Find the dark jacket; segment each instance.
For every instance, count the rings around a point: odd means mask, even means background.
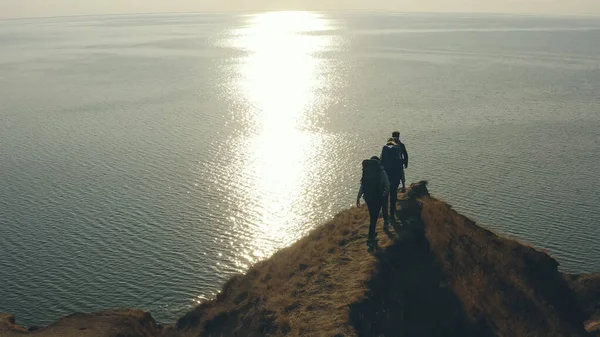
[[[398,137],[394,137],[395,140],[397,145],[399,146],[401,155],[401,159],[403,160],[403,164],[406,169],[408,166],[408,154],[406,148],[406,146],[402,143]]]
[[[388,194],[389,193],[390,185],[388,177],[382,166],[381,169],[381,178],[380,183],[381,189],[383,192],[382,198]],[[362,184],[362,182],[357,196],[357,203],[363,195],[364,193],[364,188]]]
[[[400,153],[403,164],[406,169],[408,166],[408,154],[406,148],[406,147],[403,143],[398,140],[397,142],[400,149]]]
[[[403,170],[408,164],[408,156],[405,145],[396,139],[397,144],[389,143],[382,148],[381,155],[381,161],[384,165],[388,175],[390,179],[398,178],[403,176]],[[391,155],[394,158],[390,158]]]

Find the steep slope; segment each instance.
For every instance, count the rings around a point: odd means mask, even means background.
[[[353,209],[339,214],[332,220],[295,244],[278,252],[271,258],[254,266],[246,275],[235,277],[228,282],[215,300],[201,305],[177,322],[177,327],[190,335],[222,336],[256,336],[285,334],[292,336],[315,335],[347,335],[352,333],[352,328],[347,321],[349,306],[363,297],[366,290],[365,285],[375,267],[375,258],[366,252],[366,231],[363,225],[367,218],[363,209]]]
[[[366,210],[356,208],[343,212],[299,242],[251,268],[247,274],[230,280],[216,299],[201,305],[181,319],[171,333],[197,336],[449,336],[585,336],[584,321],[589,318],[575,292],[557,268],[558,263],[545,253],[515,241],[503,238],[483,228],[456,212],[447,204],[429,196],[425,183],[413,184],[406,195],[401,195],[401,211],[398,215],[403,223],[384,233],[379,226],[380,248],[370,255],[366,249]]]
[[[507,336],[575,336],[584,334],[583,323],[586,317],[564,277],[557,269],[558,263],[547,254],[513,240],[503,238],[481,227],[476,226],[474,222],[452,210],[449,205],[430,197],[426,197],[422,199],[423,206],[422,217],[430,247],[443,271],[449,286],[460,300],[470,319],[488,327],[497,334]]]
[[[566,279],[570,282],[571,287],[575,293],[579,302],[580,306],[585,312],[586,316],[591,318],[585,324],[587,330],[595,333],[595,336],[600,336],[600,273],[585,275],[566,275]]]

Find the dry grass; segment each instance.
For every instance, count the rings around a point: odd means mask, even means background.
[[[380,249],[374,254],[367,253],[365,244],[368,218],[365,209],[352,209],[338,214],[333,220],[314,231],[307,237],[251,268],[246,275],[235,277],[225,285],[221,294],[214,300],[201,305],[181,319],[172,334],[194,336],[488,336],[585,336],[583,325],[585,316],[566,280],[557,270],[557,262],[546,254],[521,243],[503,238],[478,226],[443,202],[428,196],[425,183],[412,186],[407,195],[401,196],[403,226],[383,234],[379,224]]]
[[[111,310],[90,314],[73,314],[62,318],[58,321],[46,327],[29,332],[25,329],[7,326],[11,329],[3,329],[2,325],[2,315],[0,315],[0,337],[16,337],[30,335],[41,337],[148,337],[159,336],[162,331],[162,327],[158,326],[150,314],[139,310],[127,309],[122,309],[118,310]],[[5,316],[5,322],[10,323],[9,317]]]
[[[271,258],[252,267],[246,275],[235,277],[226,284],[216,300],[203,304],[178,321],[177,326],[190,335],[217,336],[256,336],[271,335],[304,336],[309,335],[348,336],[353,334],[348,319],[350,305],[360,300],[365,294],[367,282],[374,268],[375,258],[366,252],[365,244],[367,229],[364,223],[367,219],[366,210],[354,208],[337,215],[330,221],[287,249],[281,250]]]
[[[595,333],[595,336],[600,336],[600,273],[584,275],[566,275],[566,278],[569,282],[578,299],[580,306],[584,309],[586,316],[590,318],[585,325],[587,330]]]
[[[422,199],[423,210],[422,217],[426,230],[426,236],[450,286],[458,297],[472,321],[478,321],[491,327],[501,336],[575,336],[584,334],[582,322],[585,316],[563,276],[557,269],[558,263],[547,254],[515,241],[503,238],[490,231],[478,226],[472,221],[452,210],[448,204],[432,198],[427,197]]]
[[[4,335],[8,336],[9,334],[17,336],[27,332],[27,328],[17,325],[15,322],[15,316],[3,313],[0,313],[0,336],[4,336]]]

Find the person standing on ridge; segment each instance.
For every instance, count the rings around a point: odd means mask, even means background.
[[[394,138],[400,150],[400,154],[403,164],[400,169],[400,177],[402,185],[402,193],[406,192],[405,175],[404,169],[408,169],[408,154],[406,148],[406,147],[400,140],[400,132],[396,131],[392,133],[392,138]]]
[[[368,207],[370,218],[369,231],[367,245],[373,249],[377,242],[376,225],[380,212],[385,200],[387,200],[389,191],[389,181],[387,175],[378,158],[375,156],[370,159],[362,161],[362,174],[361,183],[356,202],[357,207],[360,207],[360,198],[363,197]]]
[[[395,224],[395,214],[398,189],[401,181],[403,168],[403,162],[400,148],[397,144],[395,138],[389,138],[387,144],[382,148],[381,155],[381,162],[389,179],[390,189],[389,197],[384,200],[383,210],[384,220],[384,229],[388,229],[389,223]],[[389,203],[389,218],[388,215],[388,201]]]

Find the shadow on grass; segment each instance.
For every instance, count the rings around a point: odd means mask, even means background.
[[[480,337],[495,336],[491,328],[483,321],[475,322],[471,321],[455,294],[444,283],[442,273],[429,249],[429,245],[425,237],[420,216],[416,212],[412,214],[398,213],[399,223],[385,233],[395,241],[375,254],[379,262],[375,274],[368,286],[370,291],[366,299],[350,307],[350,321],[359,336],[475,336]]]

